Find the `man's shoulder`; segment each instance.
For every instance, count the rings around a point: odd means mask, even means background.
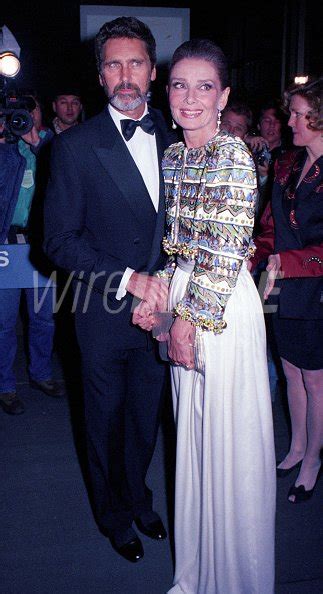
[[[100,113],[77,125],[72,127],[58,135],[55,138],[56,143],[65,142],[69,144],[73,144],[83,142],[87,139],[91,139],[101,128],[104,121],[106,124],[109,120],[108,116],[105,110]]]

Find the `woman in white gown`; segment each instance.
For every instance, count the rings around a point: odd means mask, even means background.
[[[267,370],[265,329],[260,297],[245,264],[252,251],[252,234],[257,193],[254,161],[243,141],[219,130],[220,114],[226,104],[229,92],[226,60],[221,50],[209,40],[192,40],[181,45],[175,52],[171,63],[168,90],[172,118],[182,127],[185,142],[172,145],[166,150],[163,165],[166,193],[167,231],[163,246],[170,257],[166,268],[161,274],[170,284],[168,307],[175,315],[168,342],[168,354],[173,363],[171,370],[174,411],[177,428],[175,519],[176,570],[171,594],[274,594],[275,463],[271,404]],[[143,305],[133,318],[147,330],[155,319]]]

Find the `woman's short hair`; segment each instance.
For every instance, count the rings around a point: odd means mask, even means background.
[[[291,98],[296,95],[305,99],[310,107],[310,112],[305,116],[308,121],[308,128],[316,131],[323,130],[323,77],[318,78],[311,78],[306,84],[297,84],[293,83],[284,93],[283,100],[284,109],[288,112]]]
[[[212,41],[208,39],[196,38],[185,42],[176,49],[171,60],[169,67],[169,74],[170,74],[175,65],[181,60],[189,58],[194,58],[203,59],[213,64],[214,67],[218,74],[222,89],[228,87],[230,83],[228,61],[221,48]]]
[[[95,38],[95,51],[97,67],[100,72],[101,67],[102,55],[102,49],[104,45],[109,39],[122,38],[134,38],[143,41],[146,45],[147,52],[151,63],[151,66],[154,67],[156,63],[156,42],[154,37],[148,26],[146,24],[134,17],[120,17],[105,23],[100,29]]]

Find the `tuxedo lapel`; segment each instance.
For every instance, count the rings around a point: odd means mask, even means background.
[[[155,230],[150,258],[148,264],[148,270],[153,268],[160,255],[161,249],[161,242],[163,237],[165,224],[165,202],[164,183],[161,164],[163,156],[167,143],[160,127],[158,124],[158,119],[154,111],[148,110],[155,124],[155,130],[159,171],[159,203],[156,222]]]
[[[156,214],[151,199],[141,175],[136,165],[119,132],[113,122],[111,117],[108,112],[102,113],[100,135],[97,145],[92,148],[109,176],[118,188],[136,218],[141,225],[153,222],[156,217]]]

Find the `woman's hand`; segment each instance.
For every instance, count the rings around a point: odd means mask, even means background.
[[[187,369],[194,369],[195,364],[194,357],[195,327],[189,322],[177,317],[174,322],[170,330],[170,337],[168,343],[168,354],[170,359],[172,360],[174,364],[183,366]]]
[[[268,275],[266,284],[264,292],[264,299],[266,300],[271,292],[273,288],[281,266],[281,260],[279,254],[274,254],[268,257],[268,264],[266,268]]]

